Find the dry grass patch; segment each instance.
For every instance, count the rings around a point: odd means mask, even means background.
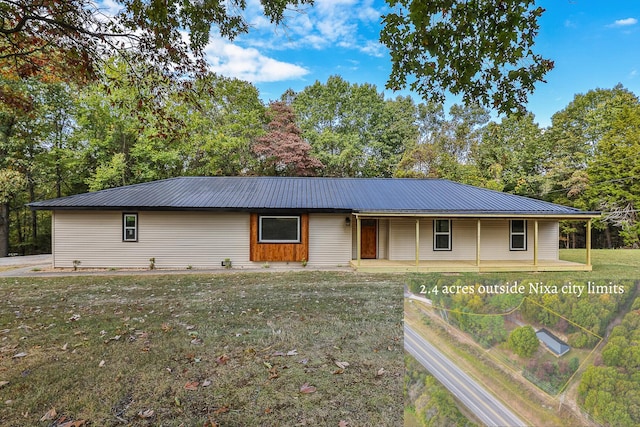
[[[403,334],[402,329],[402,277],[346,273],[304,272],[240,274],[207,276],[83,277],[43,279],[6,279],[0,283],[0,405],[0,425],[56,425],[56,420],[79,421],[102,426],[133,425],[219,425],[224,426],[337,425],[343,420],[349,426],[402,425]]]

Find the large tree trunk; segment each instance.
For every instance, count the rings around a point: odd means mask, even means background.
[[[608,224],[606,224],[605,231],[604,229],[605,234],[606,248],[611,250],[612,246],[611,231]]]
[[[0,206],[0,257],[7,257],[9,248],[9,203],[2,203]]]

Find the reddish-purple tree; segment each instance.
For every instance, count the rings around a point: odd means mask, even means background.
[[[325,166],[316,158],[311,155],[311,145],[302,138],[302,132],[295,122],[295,114],[290,106],[280,101],[270,103],[266,114],[270,121],[267,126],[267,132],[264,136],[256,138],[252,148],[253,152],[257,157],[259,166],[257,168],[257,173],[268,176],[316,176]]]

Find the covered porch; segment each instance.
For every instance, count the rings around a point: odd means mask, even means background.
[[[436,241],[435,219],[447,218],[441,214],[356,213],[354,223],[354,255],[350,264],[356,271],[367,272],[531,272],[558,271],[591,271],[591,222],[594,215],[564,217],[537,215],[484,216],[478,215],[458,215],[448,218],[449,224],[458,231],[455,240],[450,236],[450,242],[455,242],[456,249],[451,248],[447,251],[437,250]],[[586,231],[586,254],[584,263],[560,260],[558,252],[558,222],[564,219],[585,221]],[[496,250],[496,241],[504,241],[504,230],[497,231],[497,224],[510,224],[514,219],[525,222],[524,250]],[[375,251],[370,250],[371,237],[367,235],[367,228],[371,228],[372,220],[385,222],[378,229],[388,234],[385,238],[378,233],[375,238],[377,247]],[[392,247],[402,245],[402,255],[392,255]],[[394,233],[393,224],[401,224],[403,228]],[[430,247],[432,238],[434,248]],[[513,237],[507,232],[508,239]],[[549,248],[555,249],[551,254]]]

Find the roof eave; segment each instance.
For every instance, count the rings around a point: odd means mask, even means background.
[[[521,212],[513,211],[509,212],[499,211],[476,211],[472,212],[464,211],[427,211],[423,212],[415,211],[363,211],[354,213],[355,216],[372,217],[432,217],[430,218],[441,217],[470,218],[512,218],[535,219],[550,219],[583,220],[596,218],[601,216],[601,212],[590,212],[582,211],[574,213],[560,212]]]

